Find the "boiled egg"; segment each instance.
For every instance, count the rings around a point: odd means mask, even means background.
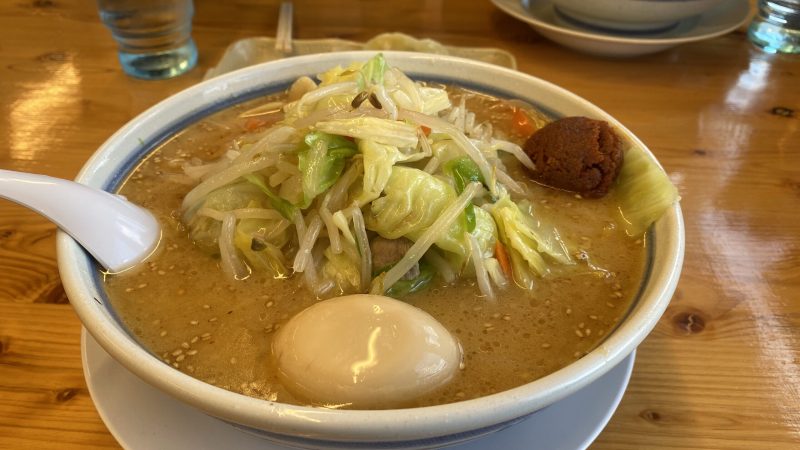
[[[360,294],[340,297],[322,301],[298,313],[278,330],[272,344],[273,356],[277,359],[278,375],[283,385],[295,396],[316,405],[362,409],[399,407],[421,396],[439,389],[452,380],[462,363],[462,352],[458,341],[434,318],[420,309],[403,302],[385,296]]]

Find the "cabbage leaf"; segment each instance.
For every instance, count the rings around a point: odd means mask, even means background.
[[[384,190],[384,196],[372,201],[365,217],[367,228],[388,239],[395,239],[405,237],[415,241],[433,224],[438,217],[457,197],[455,189],[447,182],[418,169],[402,166],[394,166]],[[467,225],[463,214],[461,219],[454,221],[447,230],[436,239],[435,245],[446,251],[457,255],[459,262],[463,262],[463,258],[468,252],[463,237]],[[483,251],[493,248],[497,233],[495,224],[490,214],[475,209],[475,227],[472,233],[478,241]]]
[[[221,187],[208,194],[188,222],[189,238],[197,245],[208,253],[215,254],[219,252],[218,239],[221,229],[221,222],[213,218],[196,214],[197,210],[205,208],[221,212],[244,208],[252,206],[263,207],[264,196],[257,187],[250,184],[240,182]]]
[[[366,204],[378,198],[383,191],[392,173],[393,166],[398,162],[406,160],[408,157],[401,152],[397,147],[378,143],[368,139],[361,139],[358,144],[358,148],[363,156],[364,169],[363,182],[363,188],[358,200],[359,204]]]
[[[283,261],[283,254],[280,248],[289,240],[286,232],[273,233],[269,232],[277,226],[277,222],[273,220],[259,219],[242,219],[237,222],[234,238],[234,243],[237,248],[253,268],[269,272],[276,278],[281,278],[286,276],[288,272]]]
[[[298,167],[302,176],[303,202],[298,206],[302,209],[308,208],[316,196],[324,192],[334,184],[341,174],[344,168],[346,159],[356,153],[354,143],[342,137],[321,132],[310,132],[304,139],[305,147],[298,152]]]
[[[341,293],[351,293],[355,292],[359,289],[361,281],[360,266],[360,260],[355,246],[351,243],[345,241],[344,245],[352,246],[351,251],[344,251],[337,254],[329,247],[324,251],[325,261],[323,267],[323,273],[325,277],[335,282]]]
[[[549,271],[547,261],[542,257],[543,253],[559,263],[568,264],[572,263],[568,250],[554,227],[549,227],[541,222],[534,219],[532,209],[526,214],[506,194],[488,208],[498,226],[500,238],[511,253],[515,252],[525,260],[531,268],[540,275],[544,275]]]
[[[613,191],[615,197],[620,205],[620,211],[623,217],[623,223],[627,233],[632,236],[638,236],[645,232],[650,225],[660,218],[673,203],[679,200],[677,188],[672,184],[667,175],[656,163],[648,158],[643,149],[634,146],[625,151],[623,164]]]

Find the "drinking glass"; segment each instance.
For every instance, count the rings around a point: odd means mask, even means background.
[[[758,47],[769,53],[779,53],[800,54],[800,0],[758,0],[758,13],[748,28],[749,39]]]
[[[118,46],[118,56],[123,69],[128,75],[145,79],[162,79],[169,78],[185,73],[195,66],[197,59],[197,48],[191,36],[192,17],[194,12],[192,0],[97,0],[101,20],[110,30]]]

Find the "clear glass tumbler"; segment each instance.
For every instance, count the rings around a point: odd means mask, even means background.
[[[800,0],[758,0],[758,11],[748,30],[749,39],[758,47],[769,53],[779,53],[800,54]]]
[[[192,0],[97,0],[101,20],[111,31],[118,46],[119,59],[124,71],[131,76],[146,79],[162,79],[174,77],[189,71],[197,64],[197,48],[191,36],[192,18],[194,10]]]

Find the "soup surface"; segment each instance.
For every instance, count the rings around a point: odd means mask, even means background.
[[[233,281],[220,271],[220,260],[194,245],[181,221],[181,202],[192,187],[181,168],[188,163],[212,162],[232,148],[231,143],[253,125],[239,115],[259,104],[283,98],[276,96],[233,107],[212,115],[170,139],[146,159],[122,186],[120,193],[155,213],[165,230],[157,255],[133,271],[106,277],[106,290],[119,316],[144,347],[176,369],[223,388],[251,396],[280,402],[306,404],[285,389],[277,379],[270,343],[277,329],[295,314],[319,300],[305,288],[302,276],[290,273],[284,278],[256,270],[245,280]],[[518,164],[508,163],[509,173],[524,186],[536,211],[555,223],[576,264],[552,266],[550,275],[536,278],[533,289],[522,289],[511,283],[492,302],[482,296],[473,277],[450,285],[437,276],[428,288],[402,298],[437,318],[460,342],[464,352],[464,367],[445,388],[409,403],[406,407],[439,404],[474,398],[516,387],[558,370],[595,348],[613,329],[628,310],[640,286],[645,264],[644,240],[626,236],[613,196],[592,200],[532,183]],[[455,87],[447,87],[454,105],[465,95],[467,108],[476,113],[478,120],[491,120],[497,133],[521,146],[525,139],[510,126],[516,105]],[[539,127],[549,119],[529,110],[534,127]]]

